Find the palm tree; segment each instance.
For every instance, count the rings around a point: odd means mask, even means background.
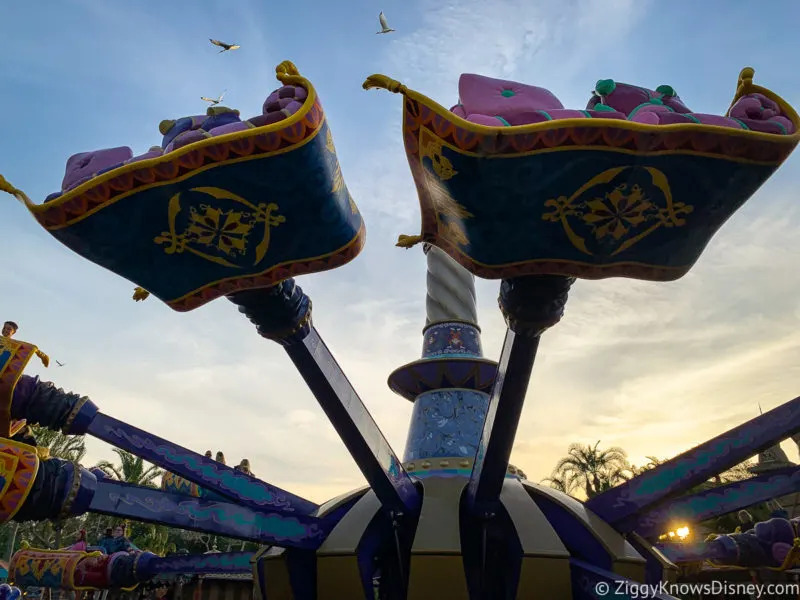
[[[631,468],[627,459],[627,455],[623,449],[618,447],[610,447],[606,449],[599,449],[600,440],[594,446],[575,443],[570,445],[566,456],[560,460],[556,466],[550,479],[564,483],[573,482],[574,487],[581,487],[589,499],[602,492],[630,478]]]
[[[110,476],[120,481],[146,487],[157,487],[155,482],[162,474],[162,470],[156,466],[145,462],[142,458],[124,450],[113,448],[113,452],[116,453],[120,461],[118,465],[108,461],[101,461],[95,466],[102,470]]]
[[[666,459],[661,459],[657,457],[653,456],[645,456],[647,462],[640,467],[633,465],[631,467],[631,473],[635,476],[637,476],[666,462]]]
[[[65,435],[60,432],[35,425],[32,425],[31,429],[38,446],[49,450],[50,456],[73,462],[80,462],[85,456],[87,451],[84,436]]]
[[[567,474],[559,474],[554,472],[551,476],[544,479],[541,482],[556,490],[571,496],[578,485],[578,482]]]

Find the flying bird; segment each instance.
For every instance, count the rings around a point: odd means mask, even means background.
[[[65,364],[60,362],[60,361],[57,360],[55,361],[58,367],[62,367],[66,365]]]
[[[218,98],[213,98],[202,96],[201,99],[202,100],[210,103],[211,106],[215,106],[219,104],[222,100],[227,90],[220,94]]]
[[[209,38],[209,40],[213,45],[223,48],[220,51],[220,53],[232,50],[240,49],[240,45],[236,44],[230,44],[217,40]]]
[[[380,34],[385,34],[390,33],[396,31],[389,27],[385,16],[382,10],[379,15],[379,22],[382,30],[375,33]]]

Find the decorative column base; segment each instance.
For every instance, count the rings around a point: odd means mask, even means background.
[[[488,393],[465,389],[440,389],[423,393],[417,397],[415,401],[407,439],[404,461],[411,461],[444,457],[474,457],[478,448],[488,405],[489,397]]]
[[[403,462],[449,457],[472,459],[476,454],[487,409],[489,396],[497,372],[497,362],[483,358],[479,329],[476,325],[460,321],[432,323],[423,330],[422,358],[397,369],[389,377],[389,389],[415,403]]]

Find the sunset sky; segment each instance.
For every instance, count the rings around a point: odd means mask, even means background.
[[[724,1],[661,3],[638,0],[462,0],[458,2],[293,2],[271,8],[265,2],[191,0],[127,3],[104,0],[47,0],[4,7],[0,31],[6,50],[0,57],[0,105],[5,116],[0,144],[0,173],[38,202],[60,187],[65,159],[78,152],[129,144],[136,155],[161,142],[158,121],[205,111],[200,95],[215,96],[227,89],[225,104],[253,117],[275,87],[274,66],[288,58],[316,85],[331,126],[347,184],[367,223],[367,247],[356,261],[336,271],[298,279],[314,301],[314,321],[398,454],[402,454],[412,404],[390,392],[385,379],[394,368],[419,357],[424,313],[425,260],[420,247],[405,251],[393,246],[398,235],[419,233],[419,206],[402,147],[400,97],[381,91],[363,92],[361,82],[372,73],[384,73],[450,107],[456,100],[459,73],[472,72],[548,87],[570,108],[584,108],[597,79],[611,78],[652,88],[669,83],[695,112],[722,114],[728,107],[741,67],[755,67],[755,80],[800,107],[800,81],[794,61],[800,4],[789,0],[770,2],[768,14],[748,3]],[[533,480],[544,478],[571,442],[621,445],[638,464],[648,455],[669,457],[758,414],[800,395],[799,156],[794,156],[718,233],[692,272],[678,282],[659,284],[629,280],[579,281],[573,289],[563,322],[543,337],[512,459]],[[11,196],[0,196],[0,233],[5,253],[0,318],[20,323],[18,338],[33,342],[65,367],[29,368],[65,388],[90,396],[105,412],[199,451],[223,449],[230,462],[248,457],[257,476],[319,502],[363,483],[361,475],[282,349],[260,338],[232,304],[222,299],[188,314],[175,313],[153,297],[142,304],[131,301],[133,284],[73,254],[45,232]],[[477,282],[484,350],[489,357],[498,357],[505,328],[496,303],[498,281]],[[111,455],[108,446],[91,440],[87,466]],[[241,50],[218,54],[208,37],[241,43]],[[377,37],[377,14],[382,8],[396,33]],[[792,460],[798,451],[784,444]]]

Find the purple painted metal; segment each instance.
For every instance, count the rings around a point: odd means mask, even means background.
[[[88,509],[93,512],[161,524],[173,527],[209,533],[266,544],[314,550],[320,546],[335,523],[311,516],[287,513],[257,511],[231,502],[207,501],[191,497],[109,480],[98,481],[96,493]]]
[[[310,501],[290,493],[242,472],[234,469],[104,414],[99,412],[88,426],[88,434],[132,453],[198,485],[253,510],[264,512],[272,511],[283,514],[310,515],[319,507]]]
[[[487,517],[496,512],[524,401],[540,338],[521,335],[508,328],[498,366],[497,375],[489,401],[485,422],[472,473],[466,489],[467,499],[471,511],[481,517]]]
[[[701,483],[725,470],[770,447],[800,430],[800,401],[799,397],[688,451],[638,476],[595,497],[587,502],[587,507],[622,532],[631,531],[637,526],[637,515],[654,508],[664,501]]]
[[[670,521],[679,521],[688,524],[694,523],[739,510],[776,497],[800,491],[800,468],[791,467],[776,470],[745,480],[717,487],[692,495],[678,498],[637,519],[636,533],[648,537],[665,533]]]
[[[399,514],[417,511],[421,504],[420,494],[415,485],[360,398],[314,327],[312,327],[307,335],[300,341],[285,345],[286,351],[333,425],[370,486],[386,510]]]
[[[198,555],[175,555],[164,557],[156,557],[148,561],[144,570],[141,565],[137,566],[137,574],[141,581],[146,581],[157,575],[170,573],[179,574],[197,574],[212,573],[216,574],[251,573],[252,569],[251,561],[254,556],[254,552],[220,552]]]

